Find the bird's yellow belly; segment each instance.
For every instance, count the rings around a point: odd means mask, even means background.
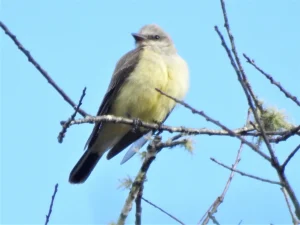
[[[151,122],[162,122],[170,111],[175,106],[175,102],[155,90],[155,88],[159,89],[177,98],[176,91],[176,82],[170,78],[168,68],[164,61],[159,59],[160,56],[152,53],[142,58],[137,66],[119,92],[112,108],[111,114],[118,116],[134,118],[138,118],[144,121]]]

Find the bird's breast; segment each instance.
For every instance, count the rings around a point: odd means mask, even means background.
[[[176,98],[181,99],[184,97],[188,88],[188,71],[186,63],[176,54],[175,56],[162,56],[159,54],[149,50],[145,50],[141,53],[139,61],[132,73],[129,76],[120,90],[116,98],[116,100],[112,108],[112,114],[125,117],[138,118],[144,121],[153,122],[162,122],[175,105],[174,101],[162,95],[154,89],[156,88]]]

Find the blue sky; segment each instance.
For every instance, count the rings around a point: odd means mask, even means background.
[[[29,0],[25,1],[2,0],[0,18],[12,31],[43,67],[74,101],[78,101],[83,87],[88,87],[82,108],[91,114],[95,114],[105,92],[116,62],[121,56],[134,47],[134,42],[130,34],[139,30],[141,26],[150,23],[157,23],[171,35],[181,56],[189,63],[191,84],[185,101],[233,129],[244,125],[247,111],[246,99],[213,26],[218,25],[224,35],[222,12],[219,1],[174,1],[170,0],[136,1],[57,0],[47,1]],[[118,189],[120,179],[136,175],[141,163],[137,156],[120,167],[122,154],[112,160],[101,160],[87,182],[82,185],[72,185],[68,183],[69,172],[82,154],[84,145],[92,129],[92,125],[75,126],[68,130],[62,145],[57,142],[57,136],[61,128],[59,122],[66,119],[73,113],[72,109],[27,60],[8,37],[1,30],[1,193],[1,203],[0,218],[1,224],[44,224],[55,182],[60,184],[49,224],[106,224],[117,219],[128,192]],[[227,137],[193,136],[195,152],[192,156],[180,148],[162,151],[152,165],[145,184],[144,197],[152,201],[188,224],[195,224],[223,189],[230,172],[211,162],[209,158],[213,157],[229,165],[233,163],[239,144],[238,140]],[[299,97],[299,73],[300,33],[298,27],[300,19],[300,1],[227,1],[227,9],[232,29],[240,55],[245,52],[291,92]],[[282,194],[279,187],[236,175],[224,202],[219,208],[216,217],[221,224],[238,224],[241,219],[244,224],[289,224],[291,220]],[[300,123],[299,109],[254,69],[242,59],[243,64],[254,90],[268,105],[284,109],[290,120],[296,124]],[[263,177],[277,180],[276,175],[271,166],[245,146],[239,169]],[[177,126],[217,128],[179,105],[165,124]],[[172,219],[143,202],[143,224],[176,224]],[[287,166],[287,175],[296,193],[300,199],[300,186],[299,173],[300,153]],[[299,142],[299,137],[294,137],[276,147],[276,152],[281,162]],[[128,218],[128,224],[134,224],[134,211]]]

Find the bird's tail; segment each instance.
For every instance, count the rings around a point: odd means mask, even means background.
[[[85,182],[87,178],[88,178],[92,171],[95,167],[97,163],[100,159],[104,153],[94,152],[90,150],[87,150],[79,160],[71,172],[69,178],[69,182],[72,183],[76,184]]]

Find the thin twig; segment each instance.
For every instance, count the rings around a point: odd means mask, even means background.
[[[210,158],[212,161],[225,168],[229,170],[233,171],[242,175],[243,176],[249,177],[260,181],[268,183],[275,184],[282,186],[283,186],[283,184],[277,181],[274,181],[267,179],[252,175],[233,168],[226,165],[220,162],[213,158]]]
[[[207,211],[198,223],[199,224],[203,221],[202,225],[204,225],[208,224],[210,217],[209,215],[213,215],[217,210],[219,206],[224,201],[225,195],[226,195],[235,173],[234,171],[231,171],[230,175],[228,179],[221,195],[217,197],[213,204],[212,205]],[[235,161],[232,167],[232,169],[236,169],[241,159],[241,152],[242,154],[244,144],[241,142],[240,146],[237,153]],[[249,123],[251,112],[249,108],[248,110],[245,124],[247,125]],[[206,218],[205,216],[206,214]]]
[[[300,143],[289,155],[285,161],[282,165],[282,167],[281,165],[282,169],[283,171],[289,162],[297,152],[300,148]]]
[[[183,225],[185,225],[185,223],[184,223],[176,217],[171,214],[167,212],[163,209],[155,204],[148,200],[143,197],[142,196],[142,200],[144,200],[146,202],[159,210],[173,219],[179,223]]]
[[[285,189],[286,188],[281,188],[281,190],[283,193],[285,200],[287,204],[287,206],[291,216],[293,224],[296,225],[300,224],[300,222],[295,216],[293,212],[288,198],[288,194]]]
[[[284,93],[286,97],[290,99],[299,106],[300,106],[300,101],[298,101],[297,97],[291,94],[284,88],[282,86],[279,82],[275,81],[273,77],[269,74],[265,72],[259,67],[256,64],[253,59],[251,59],[245,54],[242,55],[246,58],[246,59],[248,63],[252,65],[254,67],[270,81],[270,83],[274,85],[279,88],[280,91]]]
[[[70,104],[73,108],[75,111],[76,109],[76,104],[70,98],[54,81],[50,76],[40,65],[32,56],[28,50],[24,48],[22,44],[19,41],[14,34],[13,35],[4,23],[0,21],[0,26],[4,31],[11,39],[23,54],[27,57],[29,62],[33,64],[33,65],[44,77],[53,88],[62,96],[64,100]],[[89,115],[84,110],[80,109],[78,109],[78,113],[79,113],[84,117]]]
[[[276,138],[272,139],[270,139],[271,142],[278,143],[282,141],[285,141],[290,137],[296,134],[299,135],[300,127],[300,125],[295,127],[287,131],[285,131],[285,134],[283,134]]]
[[[79,101],[78,105],[77,105],[75,110],[74,112],[68,120],[62,125],[62,129],[58,136],[58,142],[61,143],[63,142],[63,139],[67,130],[70,125],[71,121],[73,121],[74,120],[79,109],[82,104],[83,99],[86,94],[86,87],[85,87],[82,92],[82,94]]]
[[[51,202],[49,208],[48,215],[47,213],[46,218],[45,225],[47,225],[49,221],[52,211],[53,205],[57,191],[58,191],[58,184],[56,184],[54,190],[53,194],[51,198]]]
[[[189,109],[192,113],[200,115],[206,119],[207,121],[211,122],[216,125],[227,131],[230,136],[233,136],[237,138],[242,142],[247,145],[257,153],[267,160],[268,161],[270,161],[270,157],[258,149],[258,147],[253,144],[231,130],[224,125],[220,123],[220,122],[213,119],[207,115],[202,111],[200,111],[194,108],[186,103],[175,98],[158,89],[156,89],[158,92],[167,97],[173,100],[177,103],[184,106],[184,107]]]

